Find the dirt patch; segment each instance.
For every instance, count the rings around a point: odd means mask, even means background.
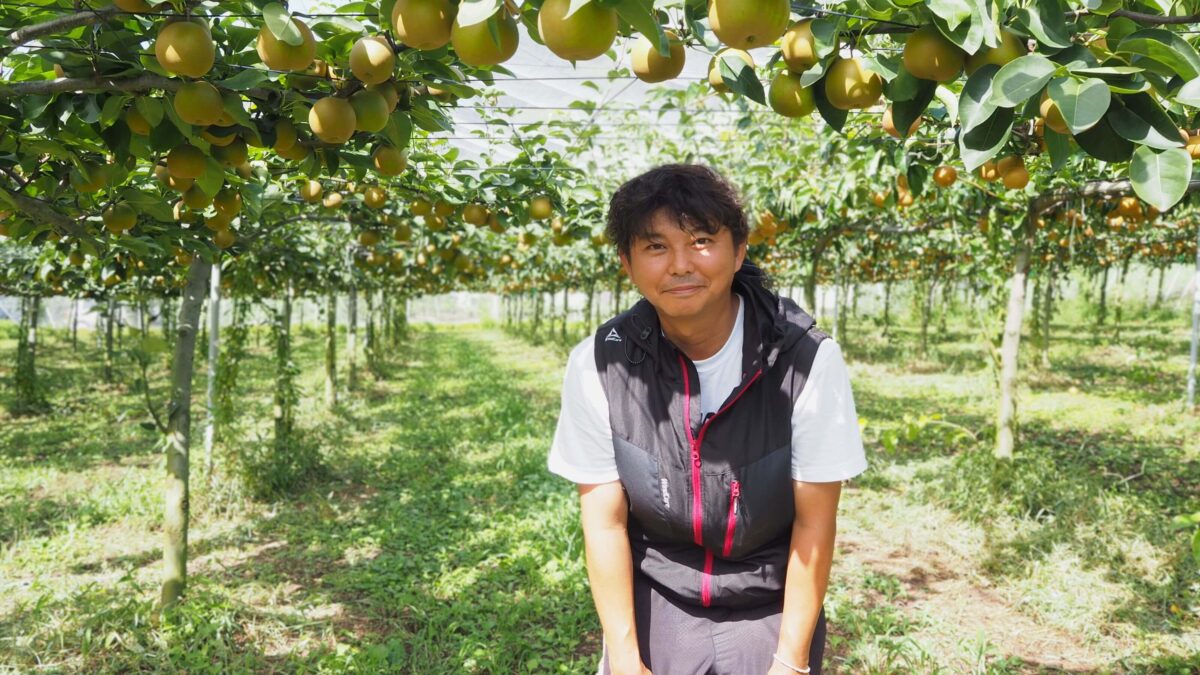
[[[962,640],[978,635],[984,637],[1002,655],[1017,658],[1034,668],[1051,668],[1074,672],[1090,671],[1112,665],[1114,653],[1123,651],[1124,646],[1110,641],[1104,654],[1089,646],[1082,637],[1061,629],[1041,624],[1012,607],[1001,595],[986,586],[986,579],[972,577],[973,570],[935,548],[918,549],[894,545],[877,536],[848,533],[839,537],[839,565],[864,568],[893,577],[901,583],[903,591],[891,604],[924,627],[908,635],[931,653],[945,655],[960,653]],[[967,670],[972,664],[954,664]]]

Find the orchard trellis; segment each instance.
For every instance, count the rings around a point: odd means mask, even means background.
[[[168,338],[173,351],[170,399],[162,427],[168,467],[165,605],[176,601],[186,582],[192,364],[203,302],[273,300],[277,364],[276,443],[286,444],[291,429],[289,316],[294,298],[310,296],[325,305],[327,404],[337,404],[336,304],[345,293],[351,318],[347,349],[355,359],[360,299],[366,315],[366,369],[374,369],[380,343],[404,331],[403,298],[463,288],[502,292],[509,321],[547,322],[560,292],[565,336],[568,290],[586,291],[585,325],[600,317],[597,292],[628,293],[601,236],[604,203],[624,150],[719,163],[753,204],[753,251],[784,285],[800,287],[810,307],[819,283],[844,291],[852,284],[914,281],[924,293],[923,335],[934,293],[958,283],[991,295],[1008,278],[1010,288],[998,364],[1000,391],[996,454],[1011,457],[1016,435],[1014,392],[1027,277],[1034,274],[1035,335],[1045,358],[1056,277],[1072,266],[1123,271],[1134,258],[1157,266],[1196,261],[1197,223],[1183,199],[1195,189],[1191,164],[1200,151],[1194,111],[1200,104],[1200,57],[1193,37],[1199,3],[938,0],[929,3],[865,0],[815,6],[778,0],[461,0],[357,1],[329,11],[291,14],[279,3],[118,0],[108,5],[46,1],[1,3],[0,200],[5,202],[0,290],[24,299],[16,381],[20,403],[38,409],[36,303],[51,293],[93,298],[106,305],[106,372],[111,372],[113,312],[118,298],[143,308],[156,298],[163,316],[178,302]],[[501,64],[528,38],[568,60],[587,60],[630,47],[632,75],[648,82],[672,81],[696,50],[710,54],[707,81],[660,92],[651,100],[680,124],[678,138],[653,138],[646,129],[614,141],[600,137],[598,120],[614,112],[582,100],[571,105],[588,116],[587,123],[524,122],[488,87],[511,74]],[[206,460],[211,477],[212,443],[229,414],[242,332],[235,318],[232,358],[217,351],[219,323],[209,324]],[[503,132],[520,154],[508,163],[471,161],[438,139],[456,128],[448,111],[474,102],[488,140]],[[708,116],[733,106],[737,126],[715,134]],[[354,388],[359,366],[352,360],[342,379]],[[1187,395],[1194,402],[1196,336]],[[1200,290],[1192,324],[1200,327]]]

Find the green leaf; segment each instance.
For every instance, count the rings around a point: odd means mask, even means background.
[[[1110,114],[1106,114],[1097,124],[1085,131],[1075,135],[1075,140],[1085,152],[1091,156],[1106,162],[1125,162],[1132,156],[1134,145],[1119,135],[1113,128],[1111,124],[1111,106]]]
[[[1131,142],[1160,149],[1165,149],[1181,147],[1183,142],[1173,122],[1150,95],[1141,94],[1118,96],[1108,114],[1109,121],[1117,134]]]
[[[611,5],[617,12],[620,18],[627,22],[654,44],[661,55],[668,56],[670,52],[670,43],[653,10],[653,3],[645,0],[618,0]]]
[[[235,91],[244,91],[260,85],[269,79],[269,74],[265,69],[251,68],[246,68],[234,76],[214,83],[219,87]]]
[[[840,132],[843,128],[847,117],[847,111],[834,107],[828,100],[825,91],[825,80],[823,78],[811,86],[816,108],[826,123],[836,131]]]
[[[102,127],[107,127],[113,124],[120,116],[124,109],[125,103],[129,97],[128,95],[111,95],[106,99],[102,108],[99,121]]]
[[[990,15],[988,4],[985,0],[966,0],[970,13],[970,18],[952,27],[947,19],[935,12],[931,15],[931,22],[942,35],[969,54],[976,53],[982,45],[995,46],[997,42],[993,20]]]
[[[282,5],[272,2],[263,7],[262,13],[266,25],[272,34],[279,40],[291,46],[301,46],[304,41],[303,35],[293,21],[291,16]]]
[[[1059,171],[1064,167],[1071,154],[1070,139],[1068,136],[1058,133],[1051,129],[1047,128],[1044,131],[1044,140],[1051,159],[1051,171]]]
[[[968,171],[973,171],[993,157],[1003,148],[1009,137],[1015,115],[1011,108],[996,108],[987,119],[968,132],[960,134],[959,139],[960,155]]]
[[[719,68],[722,79],[731,92],[749,98],[762,105],[766,105],[765,93],[753,67],[736,56],[727,53],[720,58]]]
[[[827,62],[821,61],[806,70],[801,76],[800,83],[802,87],[810,87],[823,80],[826,72]]]
[[[1042,44],[1058,49],[1065,49],[1071,45],[1070,37],[1067,30],[1064,9],[1057,0],[1037,0],[1035,6],[1022,8],[1017,11],[1015,18],[1018,25],[1024,28]]]
[[[462,0],[459,5],[457,16],[457,21],[461,27],[468,27],[482,22],[495,15],[502,5],[502,0]]]
[[[952,31],[957,29],[962,22],[969,19],[972,14],[972,5],[965,0],[928,0],[927,6],[932,13],[942,19],[946,27]]]
[[[899,52],[888,54],[881,52],[877,52],[870,54],[865,54],[861,59],[865,69],[880,75],[886,84],[891,82],[898,77],[903,70],[902,65],[902,57]]]
[[[227,91],[222,91],[223,107],[226,112],[239,124],[243,126],[250,127],[254,125],[244,108],[242,100],[238,94]]]
[[[1147,59],[1162,66],[1187,81],[1200,77],[1200,56],[1194,47],[1181,37],[1168,30],[1162,29],[1144,29],[1126,37],[1117,45],[1114,51],[1119,54],[1129,54],[1143,58],[1134,60],[1135,65],[1142,63],[1142,59]]]
[[[1187,151],[1179,148],[1157,151],[1147,146],[1140,146],[1134,151],[1129,171],[1130,178],[1135,191],[1140,198],[1161,211],[1166,211],[1180,201],[1187,192],[1191,177],[1192,159]]]
[[[905,70],[901,70],[895,78],[885,84],[885,94],[888,99],[898,102],[910,100],[917,96],[919,92],[923,90],[924,84],[931,81],[918,79]]]
[[[1056,64],[1040,54],[1029,54],[1020,57],[1004,65],[995,76],[992,82],[992,92],[989,100],[999,106],[1009,108],[1015,107],[1041,91],[1057,70]]]
[[[210,156],[207,160],[204,173],[196,179],[195,183],[199,186],[204,193],[210,196],[215,196],[220,189],[225,179],[225,174],[224,170],[218,162]]]
[[[922,80],[917,91],[913,97],[907,100],[894,102],[892,106],[892,116],[894,127],[905,135],[912,124],[926,109],[933,98],[938,85],[936,81]]]
[[[134,101],[136,109],[146,120],[152,128],[157,126],[161,123],[163,115],[163,109],[161,99],[144,96],[138,96]]]
[[[396,110],[390,117],[383,131],[383,135],[395,148],[400,149],[407,148],[411,140],[412,128],[412,123],[407,112],[400,110]]]
[[[1108,110],[1111,99],[1111,93],[1107,85],[1099,79],[1091,78],[1082,81],[1067,77],[1052,80],[1047,87],[1047,93],[1060,110],[1064,120],[1073,134],[1077,134],[1089,128],[1098,122]]]
[[[814,19],[810,27],[814,38],[814,55],[819,59],[823,59],[830,54],[834,53],[839,43],[839,36],[845,19],[841,17],[833,18],[824,17]]]
[[[989,101],[995,74],[999,71],[1000,67],[994,64],[986,64],[969,76],[960,96],[958,114],[963,133],[967,133],[978,125],[991,117],[997,106]]]
[[[1200,77],[1186,82],[1183,85],[1172,97],[1175,102],[1192,107],[1200,107]]]
[[[1200,566],[1200,528],[1198,528],[1193,535],[1191,544],[1193,557],[1197,565]]]

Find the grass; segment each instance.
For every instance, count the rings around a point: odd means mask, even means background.
[[[321,338],[314,330],[297,330],[301,438],[319,449],[326,472],[278,501],[245,498],[230,468],[237,449],[270,442],[272,377],[269,345],[252,339],[239,394],[240,417],[219,443],[211,488],[198,442],[194,451],[190,583],[185,603],[161,616],[153,608],[158,582],[162,464],[126,359],[116,385],[99,384],[99,354],[86,333],[76,354],[62,334],[43,330],[39,366],[51,412],[38,416],[7,415],[11,358],[0,370],[0,671],[99,672],[594,672],[600,636],[586,581],[574,489],[544,470],[567,345],[550,341],[534,346],[493,327],[418,328],[386,357],[381,380],[362,372],[362,386],[329,411],[322,405]],[[1029,350],[1020,400],[1022,444],[1016,461],[1002,465],[991,459],[994,380],[975,330],[955,320],[922,357],[912,325],[897,325],[888,341],[863,322],[853,322],[845,344],[872,469],[844,490],[835,568],[826,603],[831,629],[827,663],[832,672],[878,673],[1195,672],[1200,662],[1200,573],[1171,517],[1200,510],[1200,418],[1180,408],[1187,325],[1179,315],[1138,313],[1128,307],[1118,330],[1082,328],[1083,314],[1065,309],[1045,372]],[[12,334],[0,332],[0,353],[12,353]],[[197,407],[205,387],[202,359],[196,383]],[[155,386],[162,387],[166,364],[157,364]]]

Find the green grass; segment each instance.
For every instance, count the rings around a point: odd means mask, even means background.
[[[68,672],[594,672],[600,636],[586,581],[574,489],[544,470],[567,346],[551,341],[535,346],[493,328],[415,328],[407,340],[387,353],[381,380],[361,371],[361,387],[328,411],[322,402],[321,338],[314,330],[296,331],[301,439],[319,450],[327,472],[276,502],[250,501],[236,483],[230,459],[239,448],[271,443],[272,367],[266,336],[243,366],[238,419],[224,435],[210,488],[199,440],[205,364],[197,361],[190,581],[185,603],[161,616],[153,612],[159,574],[162,461],[125,360],[115,386],[98,384],[100,358],[88,333],[75,354],[61,335],[44,330],[39,363],[49,414],[17,417],[4,414],[12,359],[0,366],[0,670]],[[838,552],[826,604],[831,628],[827,664],[833,673],[1192,672],[1200,663],[1200,574],[1170,516],[1200,510],[1200,419],[1179,406],[1187,327],[1177,314],[1141,315],[1126,307],[1127,325],[1093,332],[1068,313],[1057,327],[1050,371],[1037,370],[1030,350],[1020,399],[1022,444],[1016,461],[1001,465],[990,458],[995,390],[976,330],[955,320],[919,358],[916,331],[901,324],[885,342],[864,321],[852,322],[846,345],[872,469],[844,490]],[[0,353],[12,353],[12,334],[0,333]],[[160,394],[166,365],[157,364],[154,387]]]

